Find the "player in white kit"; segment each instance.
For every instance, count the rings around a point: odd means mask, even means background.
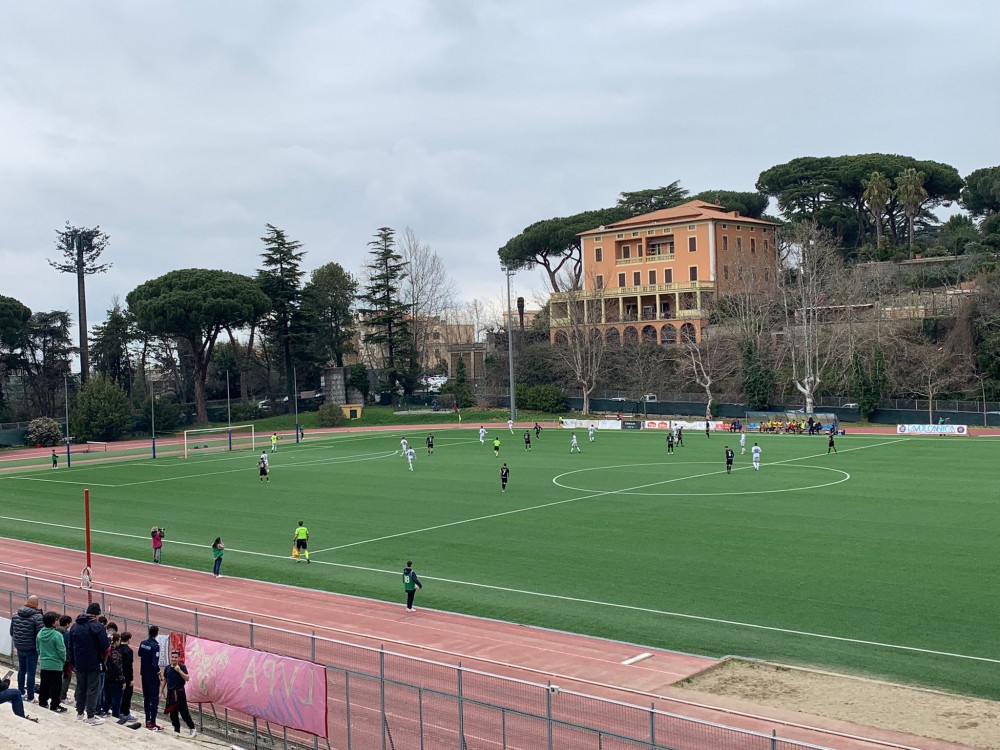
[[[571,437],[571,441],[570,452],[582,452],[578,444],[577,438],[574,432]]]
[[[479,437],[481,445],[484,445],[487,432],[485,428],[481,426],[479,433]]]
[[[746,453],[746,433],[741,432],[740,438],[740,442],[741,454],[742,455]]]
[[[595,428],[592,424],[588,430],[589,442],[594,442],[595,438]]]
[[[753,443],[755,444],[751,450],[752,458],[752,463],[755,470],[759,470],[760,466],[761,449],[757,443]]]
[[[513,429],[514,423],[512,419],[508,419],[507,424],[508,428],[512,435],[514,433]]]
[[[413,448],[410,448],[406,451],[405,456],[408,462],[408,470],[413,472],[413,461],[415,457],[415,452]]]

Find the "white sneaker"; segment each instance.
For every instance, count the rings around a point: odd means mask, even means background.
[[[197,736],[197,732],[196,728],[190,728],[188,733],[189,737],[193,738]]]
[[[76,716],[76,720],[79,721],[84,721],[85,719],[85,715],[79,712]]]
[[[88,725],[95,726],[101,725],[105,723],[104,719],[95,715],[96,716],[86,719],[86,722]]]

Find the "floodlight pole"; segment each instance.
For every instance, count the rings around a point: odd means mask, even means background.
[[[516,271],[508,266],[503,268],[507,278],[507,314],[508,322],[507,326],[508,342],[509,384],[509,393],[510,419],[515,421],[516,415],[514,373],[513,344],[513,321],[511,303],[511,279]]]
[[[295,366],[293,366],[293,393],[294,403],[295,425],[295,441],[297,445],[300,441],[300,430],[298,410],[297,374]]]
[[[155,418],[155,386],[151,374],[148,377],[150,389],[151,411],[151,426],[152,448],[152,459],[156,458]]]
[[[70,431],[68,401],[68,375],[64,375],[64,396],[65,418],[65,434],[66,452],[67,468],[71,468],[71,447],[69,431]]]
[[[228,425],[231,429],[231,412],[230,389],[230,374],[228,368],[226,372],[227,394],[227,419]]]

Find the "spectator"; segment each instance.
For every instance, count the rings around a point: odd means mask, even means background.
[[[35,698],[35,684],[38,661],[38,653],[36,639],[43,626],[43,615],[39,607],[37,595],[27,596],[26,602],[11,619],[10,634],[18,655],[18,691],[30,704]]]
[[[153,557],[153,563],[160,564],[161,552],[163,545],[163,540],[165,536],[164,528],[154,526],[151,529],[150,534],[152,543]]]
[[[106,630],[96,620],[101,611],[100,605],[95,602],[88,605],[86,612],[78,616],[70,633],[72,657],[76,679],[75,700],[78,720],[84,720],[84,714],[86,710],[86,723],[95,726],[105,723],[102,718],[95,716],[99,694],[99,680],[103,661],[110,645]]]
[[[112,713],[111,708],[111,701],[107,689],[107,660],[108,654],[106,654],[101,666],[101,674],[99,680],[99,685],[98,716],[105,717]],[[98,622],[102,623],[105,627],[109,641],[113,642],[115,637],[118,633],[118,627],[116,623],[102,616],[98,618]]]
[[[72,676],[71,646],[70,641],[69,630],[73,620],[69,615],[62,615],[59,619],[57,630],[61,632],[63,636],[67,656],[63,671],[60,700],[63,704],[67,702],[69,688]]]
[[[111,647],[106,662],[105,690],[109,713],[117,720],[121,719],[120,709],[124,685],[124,678],[121,655],[119,650],[120,642],[120,635],[116,631],[111,637]]]
[[[134,653],[130,645],[132,636],[130,632],[126,631],[121,634],[121,643],[118,648],[121,658],[124,682],[120,708],[121,717],[119,723],[128,723],[137,721],[136,717],[131,713],[131,703],[134,691]]]
[[[161,682],[159,663],[160,646],[158,641],[159,629],[156,625],[148,627],[148,639],[141,642],[138,651],[140,662],[140,676],[143,696],[146,728],[152,731],[162,731],[156,723]]]
[[[170,663],[164,670],[164,679],[166,690],[165,712],[170,717],[175,733],[180,733],[181,717],[187,726],[189,736],[193,738],[198,734],[188,708],[185,689],[185,684],[190,678],[187,667],[179,661],[179,651],[173,650],[170,654]]]
[[[10,688],[10,680],[6,678],[0,680],[0,704],[11,702],[12,712],[19,717],[28,719],[24,712],[23,699],[19,690],[15,688]],[[36,722],[37,719],[30,719]]]
[[[66,645],[62,634],[56,628],[59,617],[58,613],[49,611],[43,615],[43,628],[38,634],[36,640],[41,676],[41,685],[38,698],[40,708],[47,708],[58,713],[64,713],[67,709],[61,705],[62,673],[66,662]]]

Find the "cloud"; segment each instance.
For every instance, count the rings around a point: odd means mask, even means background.
[[[253,274],[265,222],[274,223],[305,244],[307,270],[334,260],[356,273],[377,227],[411,228],[443,257],[466,297],[496,296],[504,287],[495,250],[535,220],[611,205],[619,193],[679,181],[693,191],[711,188],[751,189],[760,171],[796,156],[885,150],[953,163],[963,173],[996,163],[994,123],[1000,114],[995,88],[998,5],[981,0],[944,9],[925,0],[905,5],[722,0],[527,2],[428,0],[359,3],[119,2],[97,4],[23,3],[7,7],[0,40],[0,203],[6,211],[0,238],[0,294],[15,296],[34,309],[76,309],[74,280],[49,268],[55,229],[64,224],[101,225],[113,238],[105,257],[115,268],[88,280],[89,319],[98,323],[115,295],[122,298],[139,283],[177,268],[209,266]],[[545,285],[538,273],[517,275],[525,297]],[[954,113],[969,111],[976,117],[959,123]]]

